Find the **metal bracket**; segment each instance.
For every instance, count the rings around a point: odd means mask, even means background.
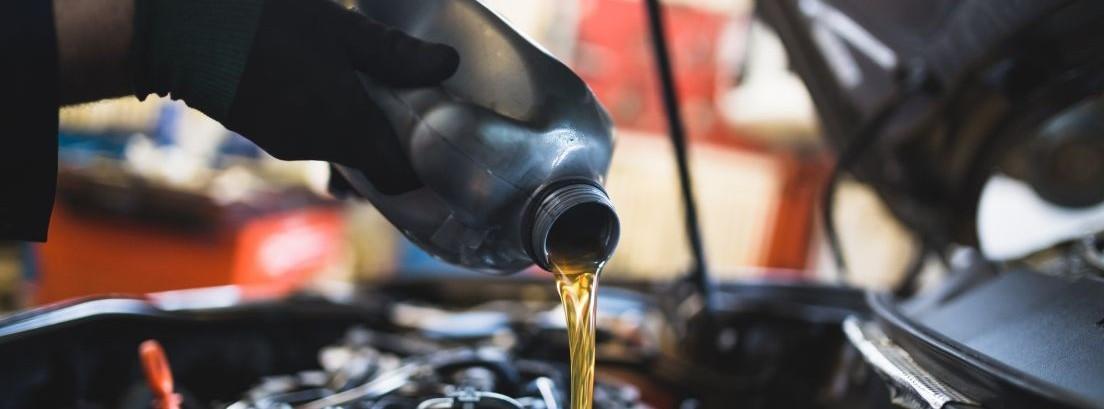
[[[873,367],[888,383],[892,394],[893,403],[904,407],[916,409],[936,409],[974,407],[981,408],[977,402],[933,376],[916,363],[908,353],[887,337],[878,324],[850,316],[843,322],[843,330],[851,344],[863,355],[865,361]]]

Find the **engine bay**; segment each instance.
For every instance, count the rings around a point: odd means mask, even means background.
[[[561,408],[569,406],[568,350],[564,319],[549,282],[481,279],[443,284],[426,281],[400,282],[376,289],[361,289],[343,299],[306,294],[279,302],[201,307],[180,297],[143,299],[105,298],[79,301],[9,317],[0,326],[0,354],[10,367],[0,375],[1,407],[149,408],[154,397],[142,372],[138,349],[142,341],[155,340],[163,346],[183,408]],[[708,339],[682,334],[704,334],[704,318],[679,317],[678,301],[686,298],[644,293],[640,285],[613,285],[603,289],[597,321],[597,373],[593,404],[598,408],[799,407],[885,407],[887,392],[842,335],[840,321],[863,310],[861,294],[855,291],[773,284],[720,287]]]

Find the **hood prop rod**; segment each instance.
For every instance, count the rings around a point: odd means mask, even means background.
[[[675,81],[665,36],[662,11],[658,0],[645,0],[648,23],[655,61],[655,66],[660,82],[669,135],[674,151],[677,167],[684,213],[684,223],[689,246],[693,257],[693,266],[686,279],[694,286],[702,298],[703,306],[706,311],[710,311],[710,282],[708,277],[706,260],[704,252],[688,160],[685,130],[680,111]]]

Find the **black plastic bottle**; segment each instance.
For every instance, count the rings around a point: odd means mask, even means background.
[[[386,112],[424,187],[411,192],[390,196],[379,193],[357,169],[336,166],[359,194],[372,202],[390,222],[421,248],[450,263],[492,273],[511,273],[535,263],[549,271],[548,253],[570,251],[583,241],[599,247],[602,259],[610,257],[618,241],[619,219],[602,185],[609,166],[613,145],[610,119],[589,88],[569,68],[510,27],[508,23],[475,0],[362,0],[358,5],[366,15],[425,40],[447,44],[457,49],[462,59],[456,74],[437,87],[399,91],[382,87],[362,78],[371,96]]]

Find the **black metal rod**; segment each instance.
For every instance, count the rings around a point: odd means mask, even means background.
[[[665,35],[662,11],[658,0],[646,0],[647,14],[657,72],[660,80],[664,107],[668,123],[669,135],[674,149],[684,210],[685,228],[694,264],[689,277],[705,298],[708,306],[710,284],[708,280],[707,268],[700,231],[688,162],[685,130],[679,108],[679,103]]]

